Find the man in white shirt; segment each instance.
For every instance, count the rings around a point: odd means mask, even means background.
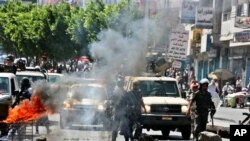
[[[231,86],[229,82],[225,82],[227,83],[223,86],[222,91],[222,97],[221,98],[224,105],[225,99],[225,98],[228,94],[232,94],[234,92],[234,88]]]
[[[236,92],[240,92],[242,89],[242,81],[240,77],[237,77],[236,84]]]

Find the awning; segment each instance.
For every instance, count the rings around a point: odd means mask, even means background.
[[[250,42],[230,42],[229,47],[233,47],[246,46],[250,46]]]

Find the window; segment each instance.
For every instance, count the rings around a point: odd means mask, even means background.
[[[200,1],[200,6],[205,7],[212,7],[213,5],[213,0],[202,0],[204,1]]]
[[[243,7],[242,3],[241,5],[238,5],[237,8],[237,12],[236,16],[241,16],[243,8]]]
[[[223,13],[223,21],[227,21],[231,19],[230,18],[231,13],[229,12],[225,13]]]
[[[248,4],[248,18],[250,15],[250,1]]]
[[[11,78],[11,93],[13,94],[15,90],[15,85],[14,80],[15,79]]]
[[[87,99],[100,100],[106,100],[108,97],[107,93],[104,88],[100,87],[88,86],[74,86],[73,88],[72,86],[71,93],[70,97],[77,100]]]
[[[8,79],[9,80],[7,77],[1,77],[0,80],[0,94],[4,94],[9,93],[9,87],[8,89],[9,83]]]
[[[164,96],[175,97],[179,96],[178,88],[176,82],[174,81],[140,81],[139,87],[141,92],[143,96]]]
[[[231,2],[227,1],[224,0],[223,3],[223,21],[231,20],[230,19],[232,6]]]

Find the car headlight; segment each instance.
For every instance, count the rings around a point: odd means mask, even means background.
[[[97,108],[99,111],[103,111],[104,110],[104,106],[102,105],[98,105]]]
[[[64,104],[64,108],[72,108],[73,105],[72,102],[67,102],[69,101],[65,102],[64,102],[63,106]]]
[[[146,109],[146,113],[150,113],[151,112],[151,108],[150,105],[145,105],[145,109],[143,108],[142,107],[142,111],[144,114]]]
[[[185,105],[184,104],[181,108],[182,113],[187,113],[188,109],[189,108]]]

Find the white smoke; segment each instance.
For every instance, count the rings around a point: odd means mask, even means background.
[[[149,19],[131,19],[131,15],[124,13],[122,14],[124,15],[120,21],[120,27],[106,29],[101,32],[98,36],[98,41],[92,43],[89,46],[90,51],[92,56],[98,63],[95,62],[93,69],[91,73],[91,76],[97,79],[103,79],[109,82],[113,80],[118,72],[121,71],[129,75],[137,75],[146,70],[147,60],[146,56],[149,50],[148,49],[156,48],[157,46],[161,46],[165,47],[168,43],[168,37],[172,27],[174,28],[177,24],[178,14],[176,10],[170,10],[164,9],[157,14],[158,15],[154,15]],[[71,85],[75,83],[81,83],[85,80],[81,80],[77,75],[72,75],[75,77],[64,77],[64,80],[53,86],[51,85],[37,85],[37,87],[42,88],[43,91],[42,94],[45,94],[44,100],[45,104],[52,107],[55,111],[59,112],[65,99],[69,89],[66,85]],[[54,132],[59,134],[63,134],[64,139],[73,135],[68,135],[60,130]],[[126,34],[116,29],[121,29],[122,27],[126,27]],[[87,132],[86,136],[90,138],[92,132]],[[82,118],[88,118],[87,115],[82,115]],[[100,134],[100,140],[104,139]]]

